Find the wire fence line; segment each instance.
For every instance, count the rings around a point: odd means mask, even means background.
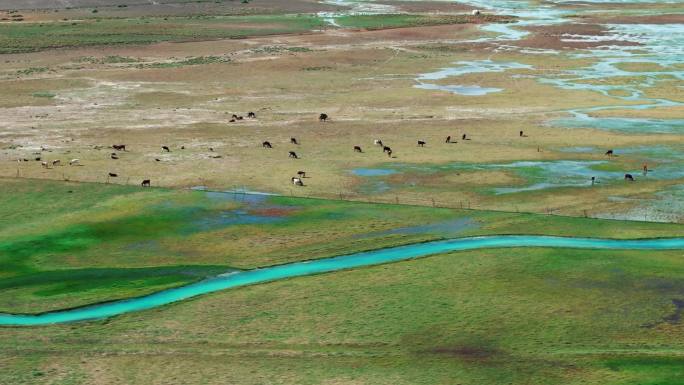
[[[540,210],[520,210],[514,205],[510,208],[493,207],[485,204],[480,204],[469,199],[445,199],[436,198],[427,194],[423,198],[409,195],[377,196],[357,193],[353,191],[341,191],[335,194],[326,193],[316,194],[308,194],[299,188],[290,188],[287,193],[263,193],[267,195],[286,196],[311,199],[334,200],[362,203],[376,204],[386,204],[468,210],[489,211],[507,213],[545,215],[563,217],[579,217],[608,220],[633,221],[672,223],[684,223],[684,215],[654,208],[649,210],[644,210],[641,215],[622,216],[617,214],[595,213],[590,209],[581,209],[579,215],[571,215],[563,211],[563,208],[544,207]],[[131,178],[116,178],[104,177],[100,180],[73,180],[63,172],[56,178],[39,178],[22,176],[17,168],[17,175],[4,177],[10,179],[49,180],[76,183],[88,183],[111,184],[126,186],[140,186],[137,182],[131,183]],[[260,192],[252,191],[244,186],[233,185],[231,189],[227,190],[207,188],[200,184],[204,181],[200,178],[198,186],[185,187],[154,185],[150,187],[173,189],[189,189],[238,194],[254,194]]]
[[[372,197],[360,195],[342,193],[335,196],[301,196],[312,199],[318,198],[327,199],[334,199],[353,202],[361,202],[377,204],[394,204],[415,206],[419,206],[423,207],[428,206],[439,208],[466,210],[489,211],[507,213],[525,214],[544,215],[562,217],[580,217],[596,219],[626,221],[635,221],[673,223],[684,223],[684,214],[677,214],[667,211],[656,209],[652,209],[643,213],[643,218],[636,214],[630,217],[622,217],[618,215],[611,215],[603,213],[595,213],[590,209],[581,209],[579,215],[572,215],[564,212],[562,208],[557,208],[547,207],[540,210],[521,210],[516,207],[508,208],[494,207],[484,204],[480,204],[467,199],[459,200],[436,199],[429,196],[422,198],[409,196],[379,197]]]

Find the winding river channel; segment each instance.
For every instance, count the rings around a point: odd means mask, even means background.
[[[400,261],[448,252],[491,248],[538,247],[596,249],[675,250],[684,249],[684,238],[664,238],[627,240],[521,235],[500,235],[442,240],[394,247],[314,260],[298,262],[220,275],[216,277],[180,287],[161,291],[148,295],[134,298],[103,303],[77,308],[32,315],[28,314],[0,314],[0,325],[9,326],[34,326],[102,319],[123,314],[154,308],[205,294],[227,289],[296,277],[305,276]]]

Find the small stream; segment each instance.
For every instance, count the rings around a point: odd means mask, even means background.
[[[458,251],[491,248],[540,247],[594,249],[673,250],[684,249],[684,238],[667,238],[628,240],[522,235],[498,235],[444,240],[413,244],[308,261],[297,262],[222,275],[189,285],[161,291],[145,296],[65,310],[32,315],[24,314],[0,314],[0,325],[9,326],[34,326],[102,319],[128,313],[155,308],[201,295],[227,289],[291,278],[331,272],[406,260],[438,254]]]

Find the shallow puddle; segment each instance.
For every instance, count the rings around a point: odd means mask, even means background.
[[[502,72],[514,69],[532,69],[533,67],[528,65],[514,62],[500,62],[489,60],[480,60],[478,61],[460,61],[453,63],[457,66],[444,68],[434,72],[419,74],[415,79],[418,84],[414,85],[415,88],[445,91],[460,95],[479,96],[502,91],[502,88],[483,87],[476,85],[442,85],[434,83],[435,80],[441,80],[473,73]]]

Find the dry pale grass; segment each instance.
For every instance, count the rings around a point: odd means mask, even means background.
[[[468,204],[499,209],[543,211],[551,207],[562,213],[580,214],[587,208],[620,208],[607,197],[615,192],[606,187],[587,194],[581,189],[535,192],[533,200],[519,196],[491,198],[481,188],[522,183],[516,176],[487,172],[412,178],[422,188],[402,188],[403,179],[393,191],[369,197],[358,190],[365,180],[351,174],[352,168],[381,167],[386,163],[426,164],[508,162],[517,160],[602,159],[601,154],[567,154],[554,149],[576,146],[606,148],[666,144],[681,141],[677,135],[622,134],[608,131],[550,128],[543,124],[549,119],[566,116],[564,111],[572,108],[613,105],[617,99],[586,91],[560,89],[538,82],[530,76],[552,77],[591,63],[586,59],[569,59],[562,55],[527,55],[511,52],[492,52],[488,46],[456,43],[478,35],[473,26],[457,25],[375,31],[332,31],[299,36],[275,36],[236,40],[159,44],[143,47],[90,48],[10,55],[0,69],[5,72],[4,120],[0,124],[0,175],[22,177],[137,184],[143,179],[152,179],[153,185],[184,187],[202,185],[217,189],[246,188],[294,195],[367,198],[430,204],[432,200],[451,205]],[[505,89],[500,93],[471,97],[414,88],[416,74],[436,71],[458,61],[485,59],[528,63],[533,69],[474,74],[434,82],[444,84],[474,84]],[[51,151],[40,154],[44,160],[79,158],[84,166],[43,169],[37,161],[15,163],[16,158],[33,159],[42,145]],[[654,193],[663,183],[641,183],[619,193]],[[221,57],[224,63],[191,65],[175,64],[196,57]],[[303,188],[293,188],[289,178],[302,169],[309,175]],[[109,56],[136,59],[134,63],[111,63],[83,59]],[[110,144],[125,143],[130,151],[119,153],[120,160],[110,160]],[[229,124],[231,113],[245,114],[254,110],[259,118]],[[392,147],[394,158],[389,158],[371,143],[379,138]],[[18,76],[16,70],[27,67],[47,67],[50,71]],[[661,109],[641,112],[669,117],[677,111]],[[331,122],[319,123],[316,116],[323,111],[332,116]],[[53,92],[53,99],[30,96],[37,92]],[[442,143],[448,134],[460,143],[448,145]],[[271,151],[260,147],[264,139],[273,143]],[[293,149],[302,159],[289,159],[286,154]],[[351,151],[355,144],[365,149],[361,155]],[[417,148],[416,140],[427,140],[426,148]],[[290,136],[299,139],[301,145],[289,145]],[[162,152],[161,145],[171,146],[171,153]],[[109,171],[120,175],[115,179],[106,177]],[[459,141],[464,132],[473,140]]]

